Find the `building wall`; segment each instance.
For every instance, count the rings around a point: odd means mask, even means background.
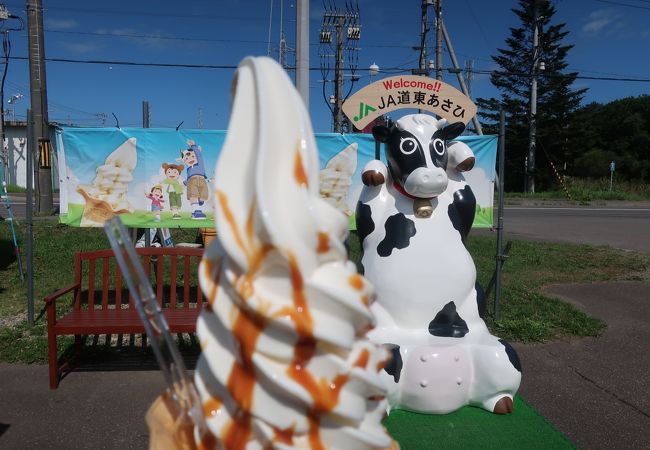
[[[5,147],[8,151],[8,164],[6,176],[6,180],[8,184],[16,185],[23,188],[27,188],[27,150],[28,146],[27,137],[27,126],[26,122],[16,121],[7,121],[5,124]],[[54,126],[50,126],[50,137],[52,148],[52,177],[53,189],[58,190],[58,163],[54,130]],[[35,159],[35,167],[38,162]],[[36,182],[36,176],[33,181]]]

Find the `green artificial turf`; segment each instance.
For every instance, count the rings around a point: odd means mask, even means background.
[[[400,444],[401,450],[458,449],[570,449],[575,448],[569,440],[542,417],[520,397],[516,395],[514,403],[514,412],[509,415],[496,415],[475,407],[465,407],[447,415],[428,415],[399,410],[393,410],[384,423],[393,438]]]

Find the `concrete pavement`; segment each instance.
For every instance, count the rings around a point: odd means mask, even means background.
[[[573,303],[586,312],[607,321],[608,327],[603,336],[596,338],[578,338],[541,344],[513,344],[519,353],[523,368],[523,378],[520,393],[536,409],[581,449],[650,449],[650,376],[650,276],[644,281],[550,286],[546,292]],[[56,391],[49,391],[46,366],[0,364],[0,449],[146,449],[148,439],[144,416],[149,405],[164,386],[162,376],[157,370],[135,370],[132,366],[111,371],[109,366],[98,366],[92,371],[76,371],[67,376]]]
[[[650,281],[550,286],[547,292],[574,303],[588,313],[607,321],[608,327],[603,336],[537,344],[513,343],[519,354],[523,368],[523,379],[520,393],[527,401],[581,449],[650,449],[650,329],[647,325],[650,321]],[[157,370],[134,370],[128,367],[117,371],[104,370],[111,364],[100,366],[98,371],[75,371],[63,379],[58,390],[48,390],[47,366],[0,364],[0,448],[15,449],[144,449],[147,444],[147,431],[144,421],[144,415],[149,405],[164,386],[162,376]]]
[[[571,302],[584,311],[607,322],[608,327],[602,336],[597,338],[579,338],[533,345],[513,344],[519,353],[523,368],[521,395],[543,415],[581,449],[650,449],[650,326],[650,281],[559,285],[548,287],[547,293]]]

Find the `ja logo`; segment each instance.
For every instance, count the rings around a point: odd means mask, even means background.
[[[359,114],[352,119],[356,122],[362,119],[367,116],[371,112],[377,111],[375,110],[377,109],[369,105],[362,102],[360,102],[359,105]]]

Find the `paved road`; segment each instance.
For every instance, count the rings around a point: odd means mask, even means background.
[[[504,228],[506,237],[569,243],[581,243],[595,245],[607,245],[621,249],[650,252],[650,202],[639,206],[627,207],[610,206],[606,207],[545,207],[509,206],[504,209]],[[489,230],[472,230],[472,232],[480,235],[493,234]]]
[[[644,202],[631,204],[623,202],[610,202],[608,206],[599,207],[581,206],[506,206],[504,213],[504,223],[506,236],[518,238],[573,243],[582,243],[596,245],[606,245],[623,249],[650,252],[650,202]],[[25,217],[26,203],[24,194],[12,194],[10,198],[14,216],[19,220]],[[0,207],[0,216],[7,217],[4,200]],[[490,234],[489,230],[474,230],[475,234]],[[58,193],[54,198],[56,207],[58,208]]]
[[[18,220],[25,219],[26,215],[26,207],[27,203],[25,194],[9,194],[9,201],[10,207],[14,216]],[[0,202],[0,217],[3,218],[9,217],[8,216],[5,199],[4,200],[4,196]],[[58,211],[59,209],[59,194],[54,194],[53,197],[55,210]],[[33,199],[36,201],[36,198]]]

